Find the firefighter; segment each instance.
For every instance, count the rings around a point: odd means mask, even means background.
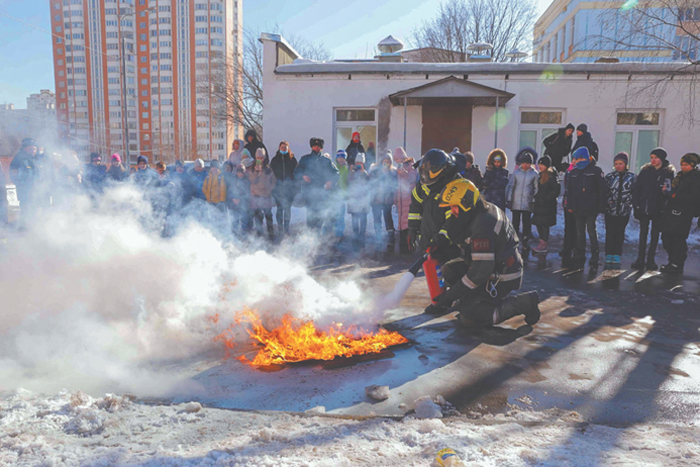
[[[457,172],[454,157],[439,149],[430,149],[419,162],[419,173],[420,179],[413,191],[408,218],[409,233],[407,238],[409,250],[425,252],[428,245],[440,230],[450,212],[450,208],[440,207],[439,197],[446,184],[454,180],[461,180],[462,178]]]
[[[500,323],[517,315],[525,315],[525,322],[531,326],[540,320],[539,297],[536,291],[513,295],[508,294],[521,288],[523,277],[523,261],[519,251],[519,240],[511,223],[501,209],[483,200],[477,188],[468,180],[458,179],[448,182],[441,194],[439,207],[448,209],[450,214],[439,234],[429,245],[432,256],[443,264],[442,273],[448,289],[433,301],[438,305],[431,305],[425,312],[446,313],[455,302],[459,300],[454,309],[460,310],[459,319],[464,325],[482,327]],[[458,258],[453,258],[452,248],[455,244],[461,252]]]

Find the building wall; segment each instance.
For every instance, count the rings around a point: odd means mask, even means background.
[[[615,38],[617,34],[622,34],[621,30],[604,31],[601,19],[612,18],[617,14],[624,16],[625,12],[620,10],[623,0],[609,1],[555,0],[536,23],[534,31],[533,50],[534,62],[592,62],[601,57],[615,57],[622,61],[664,62],[674,60],[671,50],[649,50],[642,48],[625,47],[612,42],[601,40],[602,36]],[[675,27],[669,26],[663,29],[664,38],[671,44],[675,42],[676,32]],[[644,38],[640,38],[638,42],[643,43]]]
[[[58,144],[58,134],[54,94],[46,89],[37,94],[31,94],[27,99],[27,109],[17,109],[11,104],[0,104],[0,157],[13,157],[20,148],[22,140],[26,138],[35,138],[39,144],[50,150]]]
[[[129,147],[133,162],[138,154],[150,156],[152,161],[159,160],[225,158],[230,131],[236,134],[241,130],[215,118],[209,91],[214,76],[225,77],[223,85],[232,88],[237,77],[211,73],[217,67],[225,68],[230,58],[236,56],[240,41],[242,1],[226,0],[118,0],[51,0],[50,5],[54,40],[53,46],[58,116],[61,134],[68,145],[84,154],[94,151],[109,153],[113,151],[124,153],[126,148],[124,128],[128,119]],[[125,45],[127,114],[122,116],[122,38]],[[123,16],[120,27],[119,15]]]
[[[507,81],[503,75],[469,75],[469,81],[514,93],[515,97],[506,104],[507,115],[502,116],[498,137],[498,146],[504,149],[512,160],[520,147],[520,132],[532,128],[520,123],[520,112],[524,110],[538,111],[561,110],[564,114],[561,124],[547,126],[557,128],[570,122],[575,125],[586,123],[600,149],[600,164],[606,171],[611,169],[616,147],[616,131],[648,131],[650,127],[624,128],[616,126],[617,111],[638,112],[652,110],[661,114],[659,145],[664,145],[669,152],[672,163],[679,164],[680,157],[687,152],[699,150],[696,130],[685,125],[683,115],[687,109],[682,85],[667,92],[657,106],[645,101],[633,101],[628,95],[629,86],[637,85],[636,81],[629,82],[626,76],[615,77],[611,76],[562,75],[553,80],[543,81],[536,75],[511,75]],[[443,79],[446,75],[430,75],[427,81],[424,75],[371,75],[353,75],[351,80],[347,75],[282,75],[274,73],[274,63],[275,43],[265,41],[265,107],[264,122],[265,142],[272,152],[280,140],[288,140],[294,153],[299,157],[309,152],[309,137],[320,136],[326,141],[325,152],[331,153],[336,149],[333,145],[334,131],[334,109],[339,107],[360,108],[379,108],[380,101],[393,93]],[[472,149],[479,165],[484,166],[488,154],[494,147],[494,127],[489,124],[494,114],[494,108],[476,106],[473,110]],[[412,157],[420,157],[422,123],[420,106],[408,106],[407,153]],[[403,145],[403,106],[391,107],[388,139],[386,147],[393,149]]]

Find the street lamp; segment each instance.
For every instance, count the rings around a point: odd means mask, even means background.
[[[127,17],[136,15],[136,10],[128,13],[123,13],[118,15],[118,29],[120,38],[121,46],[122,76],[121,75],[122,87],[122,116],[124,131],[124,141],[126,145],[125,152],[125,156],[128,166],[131,166],[130,152],[129,129],[128,124],[127,87],[126,64],[126,54],[125,39],[122,30],[122,20]],[[156,11],[155,6],[144,10],[150,13]]]

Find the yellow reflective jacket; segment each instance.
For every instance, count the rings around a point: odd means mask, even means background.
[[[224,180],[223,173],[216,176],[209,174],[204,181],[202,190],[208,202],[215,204],[221,203],[226,201],[226,185]]]

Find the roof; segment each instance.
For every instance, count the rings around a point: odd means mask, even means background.
[[[286,48],[289,53],[297,58],[302,58],[300,54],[284,39],[284,37],[278,34],[266,33],[262,33],[259,39],[260,43],[266,40],[278,43],[282,47]]]
[[[440,104],[450,103],[456,105],[468,104],[466,105],[495,106],[497,101],[500,106],[512,98],[514,94],[487,86],[471,82],[454,76],[446,78],[430,83],[395,93],[389,96],[393,105],[402,105],[405,99],[408,105]]]
[[[401,74],[428,74],[451,75],[488,74],[541,74],[545,72],[568,74],[668,74],[672,73],[685,74],[696,74],[700,72],[700,68],[693,68],[682,62],[647,63],[637,62],[605,63],[563,63],[559,64],[522,62],[516,63],[429,63],[399,62],[395,63],[385,62],[332,62],[324,62],[298,63],[278,66],[275,72],[279,74],[388,74],[394,73]]]

